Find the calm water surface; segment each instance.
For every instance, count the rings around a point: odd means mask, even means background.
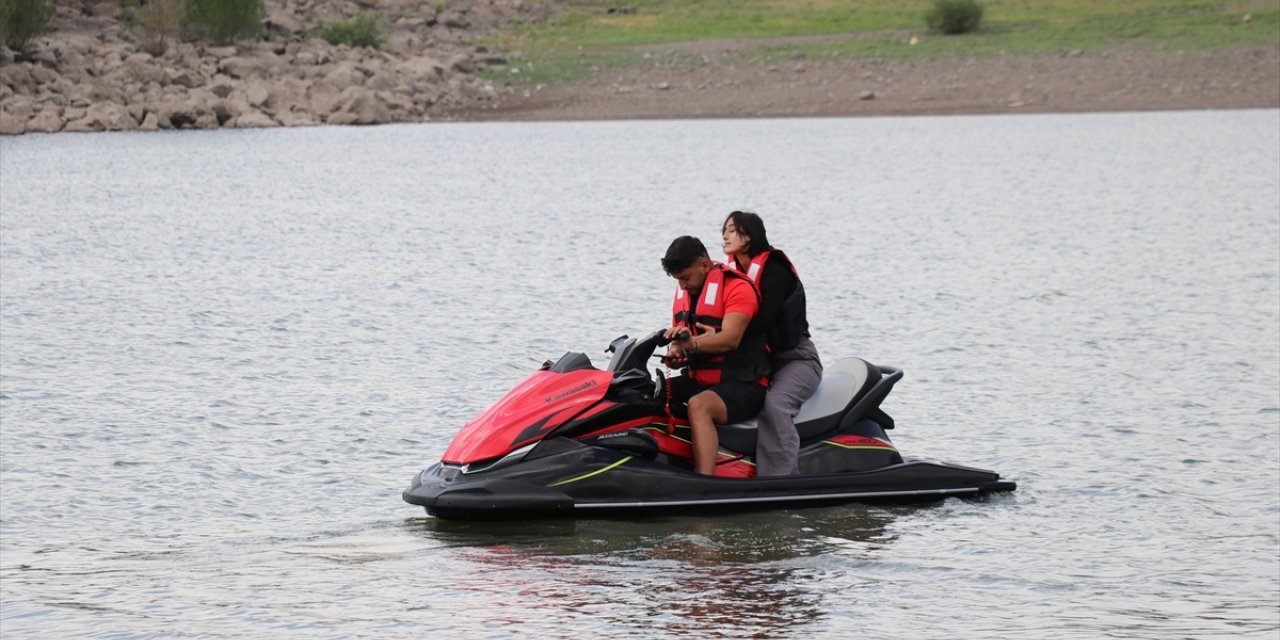
[[[0,631],[7,637],[730,637],[1275,638],[1280,629],[1280,111],[922,118],[419,125],[370,128],[30,136],[0,139]],[[662,327],[673,285],[657,264],[671,237],[688,232],[714,242],[722,216],[736,207],[763,212],[775,243],[794,255],[809,292],[815,340],[826,359],[857,355],[907,372],[886,403],[902,451],[998,470],[1020,484],[1016,494],[914,507],[848,506],[722,516],[488,524],[439,522],[399,499],[412,474],[439,456],[457,428],[544,360],[577,349],[598,360],[610,338]]]

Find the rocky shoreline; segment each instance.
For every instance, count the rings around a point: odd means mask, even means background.
[[[148,52],[138,36],[116,19],[120,6],[112,1],[59,0],[48,32],[36,38],[21,55],[0,46],[0,134],[134,130],[240,128],[427,121],[448,111],[495,98],[495,87],[476,78],[475,72],[487,64],[505,62],[476,43],[476,37],[507,21],[530,18],[537,7],[517,0],[476,0],[446,4],[414,0],[267,0],[266,40],[222,46],[188,42],[173,43],[157,56]],[[373,10],[389,18],[388,41],[381,48],[352,48],[300,35],[306,28]]]

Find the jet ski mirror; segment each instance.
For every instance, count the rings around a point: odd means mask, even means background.
[[[607,353],[615,353],[620,348],[621,344],[628,340],[630,336],[624,334],[611,341],[607,348],[603,351]]]

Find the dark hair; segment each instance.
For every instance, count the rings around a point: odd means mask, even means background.
[[[669,276],[688,268],[700,259],[709,257],[707,250],[704,245],[698,238],[690,236],[682,236],[673,240],[661,261],[663,268]]]
[[[731,221],[739,232],[749,238],[747,252],[749,256],[755,256],[772,248],[767,238],[767,233],[762,219],[758,214],[744,211],[732,211],[722,225],[722,233]]]

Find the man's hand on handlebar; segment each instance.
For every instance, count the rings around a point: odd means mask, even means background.
[[[666,355],[661,359],[666,366],[676,368],[685,367],[688,363],[688,357],[686,349],[692,342],[692,335],[687,327],[675,326],[665,330],[663,334],[663,342],[669,343]]]

